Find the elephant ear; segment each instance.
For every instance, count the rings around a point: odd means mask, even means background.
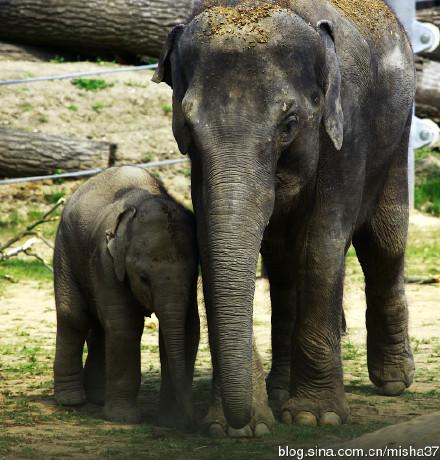
[[[185,25],[177,25],[169,34],[160,56],[158,66],[151,80],[156,83],[165,82],[173,89],[173,120],[172,125],[173,133],[181,153],[184,154],[188,153],[189,148],[191,141],[191,135],[182,110],[182,100],[186,90],[182,72],[180,71],[179,58],[177,53],[172,54],[176,47],[180,37],[184,30]]]
[[[121,283],[124,279],[125,275],[125,261],[128,244],[128,226],[130,222],[134,217],[136,213],[134,206],[126,209],[118,215],[114,228],[106,231],[107,248],[113,260],[113,266],[117,278]]]
[[[333,33],[333,26],[331,22],[324,20],[317,23],[318,31],[324,45],[326,63],[324,77],[325,105],[323,117],[323,121],[326,131],[337,150],[341,149],[343,142],[343,133],[344,117],[341,104],[341,76],[338,58],[337,58]]]
[[[172,69],[170,56],[177,43],[179,38],[183,31],[185,26],[181,24],[174,27],[168,35],[167,39],[162,49],[159,59],[158,66],[152,78],[152,82],[159,83],[164,82],[168,84],[173,89],[172,74]]]

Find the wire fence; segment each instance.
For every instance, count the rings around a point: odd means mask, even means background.
[[[79,72],[55,75],[28,78],[24,79],[0,80],[0,86],[24,84],[46,81],[53,81],[58,80],[79,78],[96,75],[120,73],[125,72],[151,70],[157,68],[158,64],[147,64],[147,65],[116,68],[98,69],[90,71]],[[94,169],[46,175],[6,179],[0,180],[0,185],[7,185],[45,180],[53,180],[71,178],[76,178],[92,176],[96,175],[103,171],[103,168],[98,168]],[[189,159],[172,159],[136,164],[136,166],[148,169],[148,168],[168,166],[183,163],[189,162]]]
[[[79,72],[64,74],[47,76],[35,77],[23,79],[0,80],[0,86],[23,84],[39,82],[46,81],[50,81],[68,79],[80,78],[90,76],[105,74],[110,74],[134,71],[138,71],[151,70],[157,68],[158,64],[150,64],[146,65],[125,67],[108,69],[98,69],[90,71]]]
[[[0,180],[0,185],[8,185],[27,182],[31,182],[45,180],[53,180],[71,178],[77,178],[91,176],[96,175],[103,171],[105,168],[97,168],[88,170],[46,175],[35,176],[18,178],[6,179]],[[136,166],[148,169],[148,168],[168,166],[182,163],[186,163],[190,161],[190,160],[186,158],[184,159],[174,159],[155,161],[145,163],[135,164]]]

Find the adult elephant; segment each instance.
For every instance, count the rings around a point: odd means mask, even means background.
[[[257,262],[260,247],[269,276],[272,308],[272,366],[268,381],[269,397],[284,400],[282,419],[285,423],[314,424],[338,424],[349,420],[349,410],[344,393],[341,354],[342,299],[345,255],[352,241],[363,268],[366,282],[369,375],[373,383],[388,395],[398,394],[411,384],[414,367],[407,331],[407,307],[404,290],[403,269],[408,220],[407,155],[415,85],[412,51],[407,36],[389,8],[381,0],[304,0],[278,2],[232,2],[207,6],[186,26],[178,26],[169,34],[154,81],[164,81],[173,87],[173,130],[181,152],[188,152],[192,161],[192,192],[198,227],[198,235],[216,387],[221,389],[222,406],[227,423],[234,428],[265,422],[260,410],[253,405],[251,372],[252,312]],[[207,417],[210,424],[222,424],[221,417]]]

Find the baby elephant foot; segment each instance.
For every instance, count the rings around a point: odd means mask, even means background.
[[[403,393],[412,383],[415,371],[415,366],[408,338],[407,337],[401,351],[396,353],[395,344],[387,346],[386,345],[380,346],[379,342],[375,341],[374,346],[368,347],[368,366],[370,379],[375,386],[379,389],[380,393],[386,396],[397,396]]]
[[[54,390],[54,395],[56,400],[58,404],[65,406],[76,406],[84,404],[86,401],[86,395],[80,378],[76,379],[73,383],[71,380],[63,382],[61,378],[55,377]]]
[[[85,391],[81,390],[59,390],[55,392],[55,398],[58,404],[65,406],[78,406],[84,404],[86,401]]]
[[[211,437],[225,437],[240,438],[261,437],[270,433],[274,425],[275,420],[270,407],[266,404],[256,405],[255,403],[253,409],[253,414],[249,423],[245,426],[239,429],[236,429],[229,426],[225,418],[221,404],[213,404],[210,408],[208,413],[203,422],[204,431]]]
[[[335,395],[335,399],[321,399],[291,398],[283,405],[281,415],[281,421],[285,424],[292,424],[312,426],[337,425],[348,422],[350,417],[349,408],[344,396],[338,399]]]
[[[104,407],[104,414],[107,419],[113,422],[128,424],[137,424],[141,422],[142,417],[141,412],[136,405],[132,403],[107,401]]]

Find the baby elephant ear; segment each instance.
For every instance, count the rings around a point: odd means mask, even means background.
[[[106,231],[107,248],[113,260],[114,269],[117,279],[121,282],[123,282],[126,270],[125,263],[126,253],[128,245],[128,226],[130,222],[134,217],[136,213],[136,209],[134,207],[130,207],[119,214],[117,218],[113,229]]]
[[[152,78],[153,82],[157,83],[166,82],[172,89],[172,70],[170,56],[177,43],[179,38],[183,31],[185,26],[181,24],[174,27],[169,34],[165,43],[162,49],[159,59],[158,66]]]
[[[341,103],[341,76],[338,58],[337,59],[333,33],[333,26],[331,22],[324,20],[317,23],[317,28],[324,45],[325,53],[324,90],[325,94],[325,107],[323,117],[323,121],[326,131],[337,150],[341,149],[343,142],[343,132],[344,118]]]

